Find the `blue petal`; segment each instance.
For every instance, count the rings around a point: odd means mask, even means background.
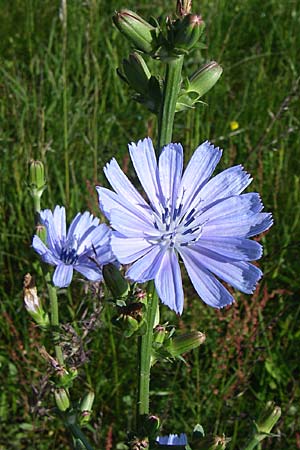
[[[229,221],[231,220],[238,221],[261,211],[263,207],[260,197],[258,193],[249,193],[243,194],[237,196],[233,196],[223,200],[212,206],[207,208],[205,212],[202,213],[198,220],[203,222],[202,223],[214,221],[220,219]]]
[[[46,209],[40,212],[40,217],[42,224],[46,227],[47,233],[47,244],[49,248],[52,253],[59,257],[61,248],[63,243],[60,240],[57,234],[57,231],[54,223],[53,214],[51,210],[50,209]]]
[[[53,265],[57,265],[59,261],[59,260],[56,256],[56,255],[51,252],[37,235],[36,234],[33,238],[32,245],[35,251],[41,256],[43,261],[49,264]]]
[[[155,277],[155,285],[158,295],[163,303],[173,310],[177,313],[182,314],[184,301],[184,296],[183,292],[181,274],[179,265],[177,257],[173,249],[168,249],[164,254],[162,259],[160,265],[159,269]]]
[[[149,200],[158,212],[160,210],[159,199],[161,195],[158,177],[158,173],[157,162],[155,153],[152,142],[150,138],[145,138],[142,142],[141,140],[136,144],[132,142],[129,146],[129,151],[131,158],[133,164],[137,175],[143,188],[147,195]]]
[[[87,278],[88,280],[93,281],[99,281],[103,279],[102,274],[102,273],[95,263],[91,263],[89,264],[79,264],[74,267],[76,271],[77,271]]]
[[[73,274],[73,266],[71,265],[67,265],[63,263],[59,263],[55,270],[54,274],[53,275],[53,281],[54,285],[61,288],[69,286],[72,280]]]
[[[199,193],[199,199],[201,198],[202,203],[202,207],[215,202],[221,199],[239,194],[251,183],[252,179],[248,173],[243,170],[243,166],[239,165],[227,169],[217,175],[207,182],[207,184],[203,187]]]
[[[104,169],[104,172],[108,180],[116,193],[123,197],[125,200],[129,201],[133,204],[140,205],[148,205],[133,185],[122,171],[119,166],[115,159],[112,159],[111,162],[106,165]]]
[[[157,272],[160,266],[160,263],[164,253],[164,249],[161,249],[159,245],[154,245],[152,249],[137,261],[133,264],[127,272],[126,275],[129,279],[139,282],[143,282],[154,279]]]
[[[78,237],[80,241],[83,241],[89,234],[93,229],[99,225],[99,219],[95,217],[88,212],[87,211],[82,214],[80,213],[75,217],[70,225],[67,235],[67,239],[68,239],[74,235]]]
[[[180,187],[180,190],[183,194],[185,199],[183,213],[193,207],[193,201],[200,190],[208,180],[212,174],[221,157],[222,153],[220,149],[215,147],[207,141],[199,146],[195,151],[183,175]]]
[[[273,223],[273,221],[272,214],[268,213],[261,213],[255,215],[252,220],[249,231],[247,231],[246,237],[250,237],[255,236],[265,231],[271,227]]]
[[[122,211],[125,215],[129,212],[139,217],[143,217],[150,221],[152,220],[153,212],[150,207],[145,202],[141,205],[129,203],[128,200],[105,188],[96,187],[98,193],[99,199],[99,204],[100,208],[109,220],[111,220],[111,213],[112,209]]]
[[[153,236],[158,236],[160,235],[159,231],[155,228],[154,224],[154,220],[149,220],[149,216],[146,214],[137,213],[139,214],[134,214],[128,210],[124,211],[122,208],[111,210],[111,224],[114,229],[125,235],[129,237],[144,237],[145,234]]]
[[[207,304],[216,308],[221,308],[232,303],[234,300],[232,296],[218,280],[201,264],[201,255],[199,255],[195,252],[191,252],[189,248],[181,248],[180,253],[191,281],[200,298]]]
[[[65,239],[66,235],[66,218],[65,209],[64,207],[56,206],[53,213],[53,219],[56,232],[58,238],[61,242]]]
[[[257,213],[255,214],[245,215],[241,217],[238,215],[230,217],[223,218],[219,218],[215,220],[210,220],[204,224],[202,232],[202,236],[214,237],[217,236],[246,237],[248,238],[259,234],[267,230],[271,226],[273,222],[271,214],[267,213]]]
[[[262,274],[261,270],[255,266],[247,262],[241,261],[234,261],[203,248],[199,249],[197,245],[189,248],[190,255],[192,254],[203,266],[220,278],[228,283],[235,288],[245,293],[252,294],[259,279],[261,278]]]
[[[88,228],[87,232],[83,234],[78,247],[77,251],[77,255],[79,256],[84,253],[90,253],[94,255],[97,252],[98,248],[109,243],[111,231],[106,224],[101,224],[97,226]]]
[[[127,264],[131,263],[135,261],[149,252],[153,245],[143,238],[133,237],[128,238],[120,237],[115,233],[113,233],[111,241],[112,248],[115,255],[120,263]]]
[[[261,258],[263,249],[261,245],[258,242],[243,238],[229,237],[223,236],[219,237],[211,236],[202,236],[196,244],[201,253],[201,248],[205,248],[221,255],[229,259],[238,260],[253,261]]]
[[[177,195],[181,179],[183,166],[183,149],[181,144],[167,144],[163,149],[159,158],[159,173],[160,183],[163,194],[165,201],[165,205],[170,201],[174,208],[177,199]]]

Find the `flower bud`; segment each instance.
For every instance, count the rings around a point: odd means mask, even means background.
[[[170,339],[166,344],[165,348],[169,354],[173,357],[177,357],[189,351],[198,347],[204,342],[206,338],[205,334],[197,331],[195,331]]]
[[[33,160],[31,162],[30,160],[29,171],[29,185],[32,195],[38,195],[40,198],[46,186],[45,176],[44,171],[44,166],[42,162]]]
[[[143,428],[145,429],[145,435],[151,440],[155,440],[156,437],[159,432],[160,426],[160,421],[159,417],[152,415],[151,416],[147,416],[143,424]]]
[[[178,50],[182,50],[186,52],[193,48],[198,42],[200,38],[205,27],[205,24],[201,16],[192,14],[187,14],[181,19],[180,19],[175,23],[173,31],[174,33],[174,47]]]
[[[220,77],[222,73],[223,69],[219,64],[214,61],[212,61],[202,67],[193,75],[189,81],[189,85],[187,91],[190,92],[195,92],[198,94],[198,98],[202,97],[206,93],[214,86]]]
[[[153,35],[155,28],[147,22],[134,12],[126,9],[124,9],[119,12],[116,12],[113,18],[113,22],[117,27],[126,37],[133,45],[137,50],[140,50],[146,53],[150,53],[152,51],[153,39]]]
[[[80,423],[83,424],[87,423],[90,419],[92,411],[93,402],[94,402],[95,395],[93,391],[89,391],[84,397],[81,402],[80,407],[81,414]]]
[[[137,53],[134,53],[130,55],[128,60],[124,59],[123,62],[123,66],[124,74],[129,85],[137,92],[141,94],[147,93],[148,89],[148,81],[151,76],[151,74],[144,60],[141,55]]]
[[[192,0],[177,0],[176,11],[177,15],[182,17],[190,13],[191,11],[192,4]]]
[[[166,329],[165,327],[161,325],[157,325],[154,330],[153,338],[153,342],[154,346],[158,346],[162,345],[167,335]]]
[[[281,415],[281,409],[279,406],[275,406],[275,402],[269,401],[259,417],[255,425],[256,425],[257,432],[263,434],[269,434],[279,419]]]
[[[24,286],[23,290],[24,300],[25,307],[27,311],[36,323],[40,326],[46,328],[49,324],[49,317],[47,313],[43,309],[42,305],[38,296],[36,287],[35,287],[33,279],[29,273],[24,276]]]
[[[115,299],[127,296],[130,288],[129,284],[122,275],[119,269],[113,264],[111,263],[104,266],[102,271],[105,282],[110,291],[112,295]]]
[[[61,388],[54,390],[54,393],[56,404],[59,410],[63,412],[65,412],[70,406],[70,402],[69,397],[65,389]]]

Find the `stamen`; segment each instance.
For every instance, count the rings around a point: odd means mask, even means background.
[[[186,220],[190,220],[188,219],[194,214],[195,210],[195,208],[192,208],[190,212],[189,212],[185,218]]]
[[[184,227],[186,227],[190,225],[195,219],[193,215],[191,218],[184,223]]]

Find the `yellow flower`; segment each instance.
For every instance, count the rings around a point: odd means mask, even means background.
[[[232,131],[234,131],[238,129],[239,127],[239,123],[236,121],[231,121],[230,123],[230,127]]]

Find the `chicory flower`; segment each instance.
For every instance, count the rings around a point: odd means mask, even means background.
[[[99,219],[87,212],[77,214],[71,223],[67,233],[66,230],[66,216],[64,207],[56,206],[53,212],[48,209],[41,211],[40,216],[41,223],[45,226],[47,233],[47,245],[35,234],[32,244],[33,248],[41,257],[43,261],[56,267],[53,276],[53,282],[56,287],[67,287],[71,282],[74,269],[92,281],[99,281],[103,279],[102,274],[102,266],[116,260],[111,251],[110,242],[111,232],[107,225],[99,223]]]
[[[234,302],[232,296],[219,280],[223,280],[244,293],[252,293],[262,274],[261,270],[249,262],[259,259],[262,254],[262,246],[249,238],[266,230],[272,225],[272,216],[268,213],[262,213],[263,206],[258,193],[241,194],[252,180],[240,165],[229,168],[210,179],[222,155],[222,151],[206,141],[197,148],[183,173],[183,149],[181,144],[169,144],[164,147],[157,161],[151,138],[129,145],[130,156],[141,184],[148,198],[148,203],[123,173],[115,159],[106,165],[104,172],[114,191],[97,186],[100,207],[109,220],[113,228],[111,244],[113,252],[119,261],[124,264],[132,264],[127,273],[127,277],[137,282],[144,282],[154,279],[156,290],[162,302],[178,313],[182,314],[184,298],[179,258],[183,261],[188,274],[197,292],[204,302],[216,308],[221,308]]]
[[[169,446],[176,445],[187,445],[187,438],[186,434],[182,433],[179,436],[175,434],[171,434],[167,436],[159,437],[155,440],[161,445],[171,445]]]

